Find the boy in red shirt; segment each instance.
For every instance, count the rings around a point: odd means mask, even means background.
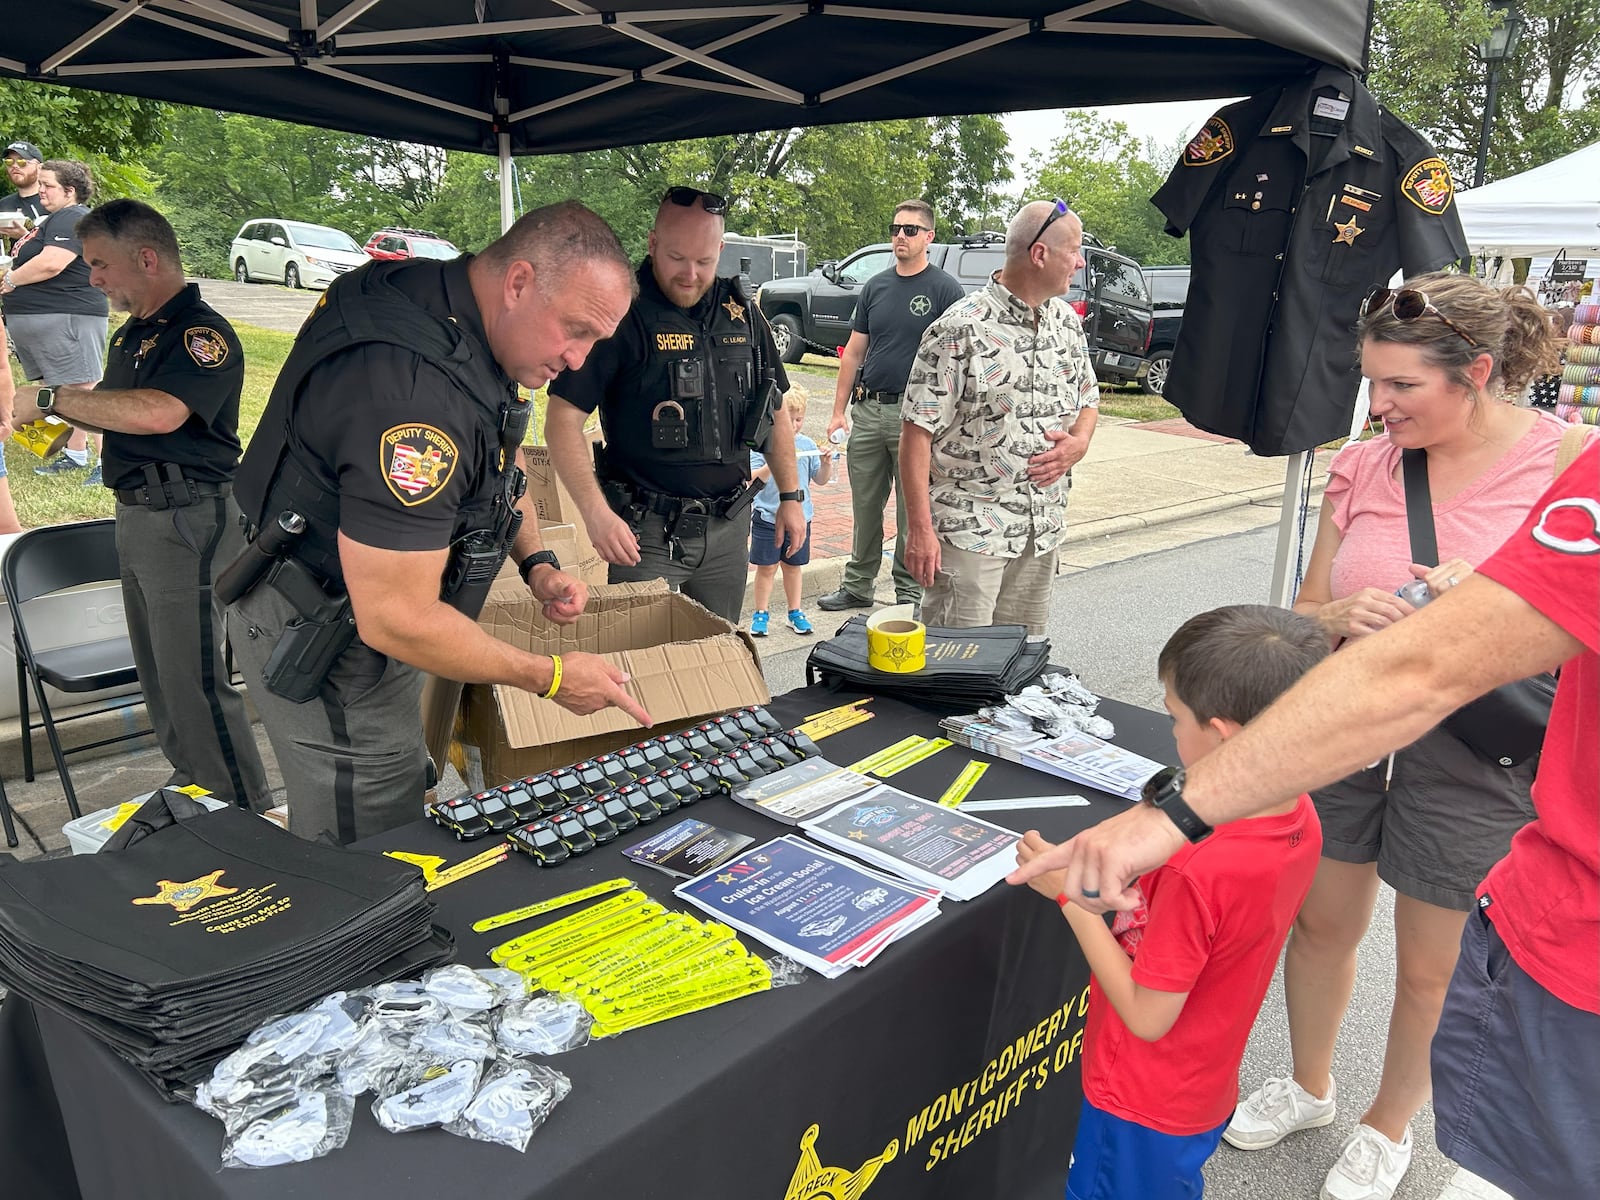
[[[1202,1166],[1215,1150],[1238,1100],[1238,1072],[1250,1032],[1294,918],[1309,889],[1321,853],[1321,829],[1308,795],[1224,826],[1139,880],[1145,903],[1116,917],[1111,927],[1060,892],[1062,872],[1039,875],[1029,885],[1056,901],[1083,950],[1092,972],[1083,1073],[1084,1098],[1066,1186],[1067,1200],[1185,1200],[1203,1195]],[[1164,647],[1157,663],[1180,759],[1187,766],[1233,735],[1327,654],[1327,639],[1317,622],[1284,609],[1243,604],[1217,609],[1186,621]],[[1036,831],[1028,831],[1017,855],[1023,864],[1051,847]]]

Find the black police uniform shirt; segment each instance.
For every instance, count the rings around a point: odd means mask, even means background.
[[[364,342],[313,367],[303,385],[295,411],[296,441],[320,463],[325,478],[335,481],[339,503],[338,530],[361,545],[396,551],[443,550],[458,536],[462,508],[499,490],[499,448],[492,424],[479,414],[486,404],[499,405],[501,396],[476,400],[463,394],[441,370],[410,351],[386,344]],[[435,317],[450,318],[478,342],[489,361],[494,361],[468,277],[469,255],[446,263],[418,259],[395,271],[391,282],[408,298]],[[508,393],[514,384],[496,365],[495,371]]]
[[[1189,231],[1193,274],[1165,397],[1201,429],[1244,440],[1260,455],[1299,452],[1347,434],[1361,377],[1354,327],[1365,295],[1402,269],[1408,276],[1440,268],[1467,253],[1448,168],[1426,141],[1385,109],[1346,70],[1326,66],[1281,89],[1226,107],[1207,121],[1153,199],[1175,237]]]
[[[75,256],[67,267],[51,278],[19,286],[3,297],[4,316],[51,314],[84,315],[106,317],[109,312],[107,296],[89,283],[90,270],[82,257],[82,246],[76,232],[78,222],[90,211],[84,205],[74,205],[50,214],[33,229],[15,240],[12,247],[12,270],[25,266],[48,247],[68,250]]]
[[[772,365],[780,392],[790,385],[765,321],[750,325],[754,306],[742,303],[731,294],[732,277],[719,278],[695,306],[683,310],[663,295],[647,257],[638,271],[640,295],[612,338],[598,343],[580,369],[563,371],[549,386],[549,392],[588,414],[599,410],[606,443],[606,468],[623,480],[664,495],[687,497],[720,497],[744,485],[750,477],[748,448],[730,443],[722,450],[726,462],[684,466],[682,457],[653,449],[652,424],[655,407],[669,398],[669,373],[673,360],[709,356],[714,338],[737,339],[740,346],[748,345],[750,336],[762,337],[763,359]],[[652,303],[676,309],[701,327],[691,346],[672,333],[659,338],[646,327],[642,306]]]
[[[930,263],[914,276],[902,276],[892,267],[871,277],[863,287],[851,328],[868,337],[868,347],[862,370],[862,386],[870,391],[903,392],[923,333],[948,307],[965,297],[964,289],[957,279]]]
[[[187,478],[197,483],[221,484],[232,479],[242,449],[237,430],[244,375],[243,350],[230,324],[202,300],[198,286],[190,283],[151,316],[130,319],[112,338],[102,388],[117,390],[149,388],[174,396],[190,409],[190,415],[176,430],[162,434],[137,435],[107,430],[102,445],[104,483],[111,488],[137,488],[146,485],[145,464],[177,463]]]

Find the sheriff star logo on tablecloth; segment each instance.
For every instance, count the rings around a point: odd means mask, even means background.
[[[820,1131],[818,1125],[812,1124],[800,1138],[800,1157],[785,1194],[785,1200],[855,1200],[865,1193],[884,1166],[896,1158],[900,1148],[898,1138],[891,1140],[881,1155],[869,1159],[854,1173],[841,1168],[824,1166],[813,1148]]]
[[[1357,224],[1353,215],[1346,224],[1335,223],[1334,227],[1338,232],[1333,240],[1334,244],[1354,245],[1356,237],[1366,230]]]
[[[1431,157],[1419,162],[1408,171],[1402,180],[1402,191],[1408,200],[1421,209],[1434,215],[1441,215],[1448,210],[1452,202],[1454,193],[1453,184],[1448,167],[1441,158]]]
[[[212,328],[202,326],[188,328],[183,335],[183,343],[191,358],[200,366],[206,368],[216,368],[223,364],[229,355],[229,347],[222,335]]]
[[[438,495],[449,481],[459,460],[459,452],[454,441],[439,428],[425,424],[393,426],[384,432],[380,440],[380,465],[385,482],[397,499],[408,507],[420,505]]]
[[[194,880],[180,883],[168,880],[158,880],[159,891],[155,896],[135,898],[130,902],[136,905],[168,904],[179,913],[184,913],[205,900],[235,894],[239,889],[220,886],[217,881],[226,869],[219,869]]]
[[[737,322],[745,322],[745,308],[731,298],[722,305],[728,312],[730,319]]]

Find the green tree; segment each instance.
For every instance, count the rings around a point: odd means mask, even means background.
[[[927,158],[929,175],[926,196],[944,223],[952,232],[973,233],[986,229],[1003,230],[1010,214],[1005,211],[1010,203],[1000,190],[1014,178],[1010,163],[1009,138],[999,118],[990,114],[970,116],[934,118],[927,122]]]
[[[1028,195],[1064,197],[1082,218],[1087,232],[1143,264],[1187,263],[1188,239],[1175,239],[1164,234],[1164,219],[1149,199],[1161,185],[1180,148],[1161,149],[1154,142],[1137,143],[1123,122],[1105,120],[1077,109],[1064,114],[1063,132],[1046,153],[1033,155],[1025,168],[1030,180]]]
[[[1481,134],[1488,70],[1478,48],[1496,20],[1480,0],[1376,0],[1370,85],[1378,99],[1434,143],[1460,182],[1471,182]],[[1519,0],[1518,11],[1525,24],[1516,52],[1502,68],[1500,94],[1488,149],[1488,181],[1537,166],[1600,139],[1600,7],[1591,0]]]
[[[144,196],[150,193],[151,179],[145,164],[151,149],[160,141],[162,125],[169,107],[160,102],[18,79],[0,78],[0,110],[7,114],[8,140],[26,140],[38,145],[46,159],[61,158],[83,161],[93,170],[96,200],[129,195]]]

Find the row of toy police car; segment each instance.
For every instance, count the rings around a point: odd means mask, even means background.
[[[436,823],[464,841],[503,832],[512,847],[531,856],[540,866],[554,866],[639,825],[705,797],[727,796],[733,788],[820,753],[814,742],[798,729],[787,730],[762,707],[754,706],[569,766],[517,780],[486,791],[429,804],[426,811]]]

